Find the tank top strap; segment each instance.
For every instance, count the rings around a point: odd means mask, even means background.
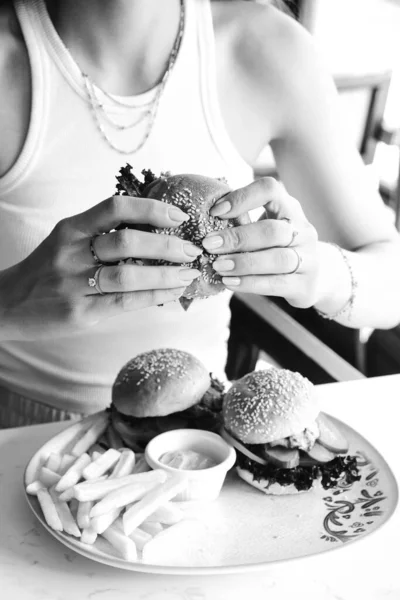
[[[218,96],[215,39],[212,11],[212,0],[192,0],[195,12],[200,70],[200,84],[204,114],[208,124],[211,137],[224,160],[233,165],[240,171],[246,170],[250,175],[251,169],[245,162],[228,134],[221,112]]]

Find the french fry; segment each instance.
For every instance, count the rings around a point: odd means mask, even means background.
[[[86,453],[84,453],[73,463],[61,478],[55,486],[55,490],[58,492],[62,492],[73,486],[78,483],[82,476],[82,473],[85,468],[91,461],[90,456]]]
[[[117,463],[121,455],[120,452],[111,448],[95,460],[86,466],[83,470],[83,477],[88,480],[96,479],[97,478],[105,473],[112,467]]]
[[[136,455],[136,460],[134,468],[132,470],[132,474],[138,473],[142,473],[150,471],[151,469],[147,462],[146,461],[144,455],[140,456]]]
[[[133,451],[129,449],[122,449],[120,455],[120,457],[113,470],[110,476],[112,478],[125,476],[131,474],[135,464],[135,455]]]
[[[76,457],[69,454],[66,454],[62,456],[58,472],[60,475],[64,475],[66,472],[72,465],[76,460]]]
[[[125,560],[130,561],[137,561],[137,551],[136,546],[133,540],[125,535],[122,530],[115,526],[111,526],[103,532],[102,535]]]
[[[184,512],[177,506],[175,506],[172,502],[168,502],[161,506],[145,520],[149,522],[157,522],[168,525],[172,525],[181,521],[184,517]]]
[[[40,470],[39,475],[39,479],[44,485],[44,486],[48,488],[58,483],[58,482],[61,478],[61,476],[48,468],[48,467],[43,466]]]
[[[153,537],[159,533],[163,530],[163,528],[162,524],[158,522],[145,521],[141,524],[140,529],[141,529],[147,533],[148,533]],[[140,528],[135,528],[137,529],[132,532],[131,536],[131,538],[134,533],[134,532],[138,530]]]
[[[81,537],[81,533],[78,527],[67,503],[68,502],[60,501],[53,488],[49,490],[49,492],[52,499],[61,522],[64,531],[75,537]]]
[[[160,507],[179,493],[184,490],[187,484],[187,480],[183,477],[179,475],[174,475],[162,484],[152,490],[144,497],[128,509],[123,516],[123,523],[124,533],[129,536],[136,527],[137,527]]]
[[[46,486],[39,480],[36,480],[26,486],[26,492],[30,495],[38,496],[37,495],[39,490],[41,489],[45,489]]]
[[[147,532],[141,528],[137,527],[131,534],[129,538],[134,541],[136,546],[138,550],[142,551],[145,545],[152,539],[152,535],[151,535]]]
[[[107,413],[102,413],[83,435],[76,443],[72,449],[71,454],[77,457],[88,451],[97,441],[106,430],[108,426],[109,421],[109,417]]]
[[[77,521],[78,525],[82,530],[88,528],[90,524],[90,512],[93,506],[93,501],[88,501],[84,502],[78,502]]]
[[[59,498],[60,500],[67,501],[67,502],[74,498],[75,498],[75,486],[76,485],[72,486],[66,490],[60,493]],[[93,481],[83,482],[80,483],[91,483],[103,481],[107,479],[107,475],[103,475],[92,482]]]
[[[57,473],[60,467],[62,456],[59,454],[52,453],[47,460],[45,466],[46,467],[52,471],[56,473]]]
[[[153,481],[160,483],[164,482],[167,478],[166,472],[160,469],[149,471],[149,472],[133,474],[124,477],[102,480],[104,481],[88,481],[80,483],[74,486],[75,497],[80,501],[96,500],[100,500],[110,492],[123,486],[135,482],[139,483]]]
[[[153,481],[154,482],[133,483],[123,486],[109,493],[94,506],[91,511],[90,516],[92,518],[108,512],[114,508],[124,507],[125,506],[139,500],[145,496],[150,490],[159,485],[159,482]]]
[[[93,518],[90,521],[90,525],[97,534],[102,534],[118,517],[121,512],[122,508],[116,508],[107,513]]]
[[[26,486],[27,485],[38,479],[38,472],[42,466],[44,466],[50,454],[55,453],[62,455],[68,452],[69,447],[74,444],[78,436],[80,437],[84,431],[88,429],[90,425],[96,421],[99,417],[99,413],[84,418],[78,421],[71,426],[67,427],[53,438],[44,444],[40,450],[33,456],[26,469],[24,478]]]
[[[102,452],[94,451],[91,453],[91,457],[92,461],[94,461],[98,459],[103,453]]]
[[[107,442],[109,448],[112,448],[117,450],[124,446],[123,440],[122,439],[111,424],[110,423],[105,433],[105,435]]]
[[[59,500],[62,501],[68,502],[74,499],[74,486],[71,486],[59,494]]]
[[[81,542],[87,544],[92,545],[94,544],[96,540],[98,535],[96,531],[89,525],[89,526],[85,528],[82,532],[81,537]]]
[[[38,490],[37,494],[38,500],[42,510],[45,519],[48,525],[54,530],[62,532],[63,530],[63,525],[59,516],[55,505],[51,496],[49,492],[46,488],[43,488]]]
[[[93,446],[92,445],[88,451],[88,452],[92,457],[92,461],[93,459],[93,455],[95,451],[99,456],[99,454],[103,454],[105,451],[105,449],[97,443],[96,442]]]

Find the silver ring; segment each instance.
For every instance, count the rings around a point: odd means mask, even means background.
[[[104,295],[104,293],[101,288],[99,284],[99,278],[101,270],[102,269],[104,265],[100,265],[96,270],[94,276],[88,278],[88,283],[89,287],[94,287],[100,295]]]
[[[295,253],[297,257],[297,264],[294,270],[288,273],[289,274],[293,274],[297,273],[302,263],[302,258],[295,248],[291,247],[291,251],[292,249]]]
[[[101,264],[101,261],[97,255],[94,248],[94,240],[99,236],[94,236],[90,239],[90,243],[89,245],[91,253],[94,259],[95,264]]]

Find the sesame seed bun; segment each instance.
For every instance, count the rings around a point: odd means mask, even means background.
[[[117,411],[125,415],[139,418],[164,416],[187,409],[198,403],[210,386],[211,382],[210,376],[204,365],[195,356],[177,349],[165,348],[150,351],[140,354],[128,362],[119,372],[112,389],[112,402]]]
[[[144,190],[143,196],[158,199],[178,207],[191,218],[175,229],[156,229],[158,233],[171,234],[191,242],[201,249],[204,237],[211,232],[225,229],[231,225],[230,221],[211,216],[209,211],[217,201],[231,191],[229,186],[223,181],[195,174],[176,175],[162,176]],[[204,251],[202,255],[192,263],[192,267],[200,269],[201,276],[188,285],[182,297],[188,300],[196,298],[204,298],[217,294],[225,289],[220,276],[211,266],[215,257]]]
[[[225,396],[223,404],[223,418],[225,429],[244,444],[262,444],[275,441],[301,432],[315,420],[320,411],[314,389],[313,384],[299,373],[283,369],[273,368],[250,373],[235,382]]]

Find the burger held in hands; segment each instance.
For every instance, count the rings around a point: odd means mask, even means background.
[[[120,169],[117,190],[119,194],[128,196],[154,199],[177,207],[187,216],[186,220],[176,227],[169,227],[140,226],[140,229],[165,235],[173,235],[191,243],[199,249],[199,254],[190,264],[184,263],[180,266],[188,266],[199,271],[199,276],[187,285],[180,299],[181,306],[186,310],[195,298],[205,298],[220,293],[226,289],[219,274],[213,269],[213,262],[218,257],[203,247],[202,242],[208,234],[229,228],[238,223],[239,219],[228,219],[224,220],[210,214],[210,209],[222,198],[231,191],[229,187],[225,181],[196,174],[183,174],[173,175],[169,173],[164,173],[157,177],[149,170],[143,170],[144,180],[140,181],[132,172],[130,165]],[[140,262],[151,265],[174,264],[167,260],[149,259]],[[249,216],[241,215],[240,222],[250,222]],[[138,229],[138,227],[123,223],[120,228],[129,227]]]

